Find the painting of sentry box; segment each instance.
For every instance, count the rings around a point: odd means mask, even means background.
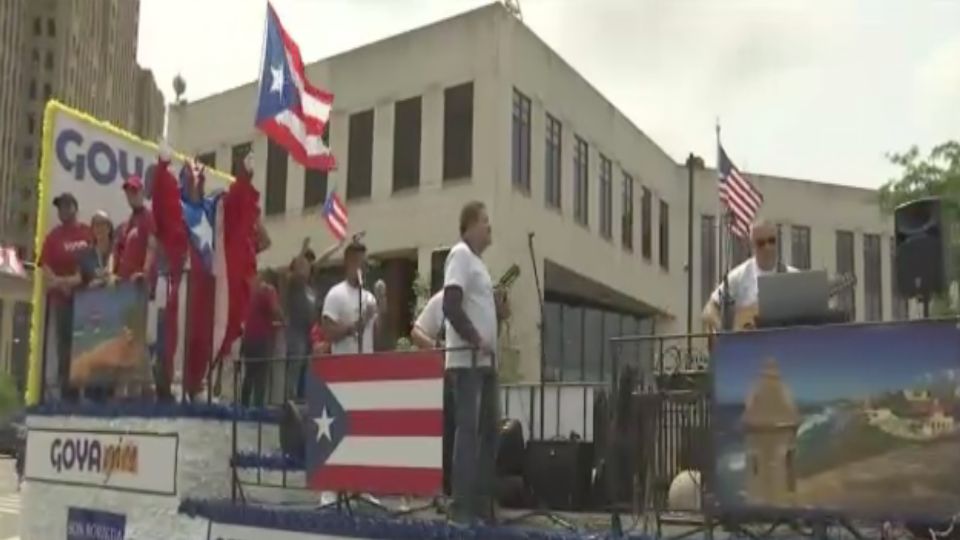
[[[824,513],[869,518],[907,517],[950,518],[960,507],[960,333],[956,321],[927,321],[894,324],[842,325],[749,332],[720,336],[712,357],[714,376],[714,405],[712,423],[715,466],[711,490],[715,504],[725,512]]]

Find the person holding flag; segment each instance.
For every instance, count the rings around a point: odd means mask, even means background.
[[[253,164],[252,153],[245,157],[240,172],[227,190],[206,195],[204,169],[195,163],[185,164],[177,181],[169,169],[172,153],[166,142],[161,142],[153,188],[153,207],[157,240],[164,250],[170,274],[166,311],[163,364],[167,382],[172,371],[172,360],[177,341],[179,286],[188,255],[190,259],[190,294],[186,325],[189,329],[184,372],[184,389],[192,398],[201,391],[212,360],[222,360],[242,333],[242,324],[248,313],[253,281],[257,273],[256,255],[270,246],[270,240],[260,220],[259,193],[252,184]]]

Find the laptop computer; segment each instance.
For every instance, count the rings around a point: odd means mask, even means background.
[[[816,324],[829,318],[829,286],[826,271],[812,271],[788,272],[758,275],[758,326],[777,326],[795,324]]]

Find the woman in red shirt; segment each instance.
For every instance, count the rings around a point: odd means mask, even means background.
[[[263,407],[267,381],[270,368],[270,360],[274,355],[275,342],[277,327],[281,325],[283,318],[278,294],[275,285],[275,275],[269,270],[263,272],[262,276],[255,277],[252,284],[253,290],[248,314],[241,343],[241,353],[244,363],[244,373],[241,391],[241,403],[245,406]]]

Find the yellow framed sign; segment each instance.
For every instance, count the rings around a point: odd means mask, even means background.
[[[151,193],[153,173],[157,160],[157,143],[143,140],[130,133],[56,101],[50,101],[45,108],[43,126],[42,158],[38,186],[37,228],[35,238],[35,251],[39,256],[45,236],[57,225],[56,218],[49,217],[53,198],[64,192],[72,193],[78,202],[78,219],[87,223],[95,211],[105,210],[117,225],[129,215],[130,210],[121,186],[125,178],[136,173],[146,183],[148,199]],[[45,305],[45,287],[42,270],[34,273],[32,297],[33,309],[32,315],[26,403],[35,404],[39,400],[44,377],[43,368]],[[206,174],[208,187],[213,189],[225,187],[233,179],[228,173],[209,169]],[[176,177],[187,157],[178,153],[172,158],[171,171]]]

